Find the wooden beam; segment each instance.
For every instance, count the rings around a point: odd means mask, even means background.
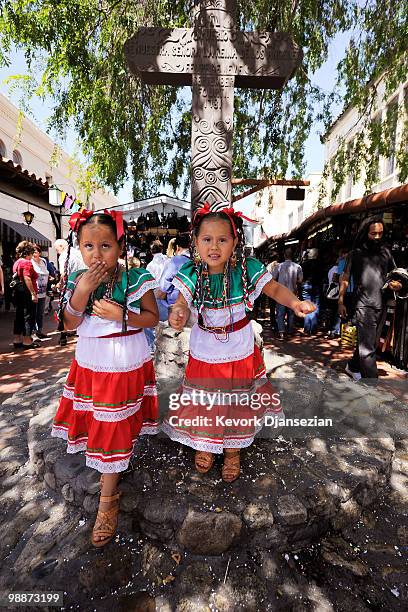
[[[29,189],[13,184],[14,183],[0,177],[0,192],[33,206],[45,210],[58,213],[59,209],[50,205],[48,202],[48,191],[47,189],[43,195],[38,195],[32,192],[30,193]]]

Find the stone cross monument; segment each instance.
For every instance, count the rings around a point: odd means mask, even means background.
[[[192,85],[192,159],[191,178],[192,190],[191,199],[193,209],[208,201],[214,210],[231,202],[232,150],[234,87],[280,89],[293,75],[302,58],[302,51],[293,41],[289,34],[278,32],[241,32],[236,28],[234,20],[235,0],[195,0],[194,27],[170,29],[143,26],[125,45],[125,56],[132,72],[138,75],[145,83],[181,86]]]

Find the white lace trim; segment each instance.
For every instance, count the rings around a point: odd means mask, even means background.
[[[62,396],[70,400],[73,400],[74,398],[74,387],[69,387],[66,385],[64,385]]]
[[[157,396],[157,389],[156,385],[145,385],[144,390],[144,396]]]
[[[189,307],[192,305],[192,297],[191,293],[184,283],[182,283],[179,279],[175,278],[172,281],[175,288],[178,289],[185,299]]]
[[[186,434],[172,428],[167,422],[163,422],[161,429],[171,440],[175,441],[199,451],[205,451],[217,454],[222,454],[224,448],[245,448],[251,445],[254,440],[254,436],[232,441],[226,438],[222,439],[219,439],[219,442],[210,442],[203,440],[193,440]]]
[[[156,423],[149,425],[151,424],[144,424],[141,429],[139,435],[139,436],[144,435],[154,435],[159,433],[160,429],[158,424],[156,421]]]
[[[244,352],[242,353],[236,353],[225,355],[218,355],[214,356],[206,355],[204,359],[202,354],[196,354],[194,350],[194,346],[190,345],[190,353],[193,358],[199,361],[206,363],[223,363],[242,360],[248,357],[253,354],[254,350],[253,344]],[[206,334],[208,332],[202,332]]]
[[[67,440],[68,438],[68,428],[60,426],[53,425],[51,431],[51,437],[61,438],[62,439]]]
[[[87,363],[81,360],[80,361],[77,355],[77,363],[83,368],[88,369],[94,372],[105,372],[109,373],[124,372],[130,372],[138,369],[151,360],[151,355],[144,357],[141,361],[126,365],[120,366],[110,366],[102,365],[91,363]]]
[[[270,273],[266,271],[262,277],[257,281],[254,289],[249,295],[249,297],[252,303],[254,302],[256,298],[260,295],[264,287],[269,281],[273,280],[273,279]]]
[[[93,458],[86,455],[86,466],[94,469],[101,473],[117,473],[125,471],[129,467],[130,458],[121,460],[115,460],[111,462],[102,461],[98,459]]]
[[[153,279],[148,281],[144,281],[143,283],[136,292],[129,294],[128,299],[128,305],[141,298],[145,293],[151,289],[155,289],[159,287],[159,286],[156,280]]]
[[[94,419],[98,421],[109,422],[118,422],[124,420],[129,417],[134,415],[141,407],[142,399],[135,404],[128,405],[128,408],[116,408],[113,410],[108,408],[104,409],[100,407],[95,408],[92,402],[86,404],[82,402],[73,401],[73,409],[80,411],[92,411]]]

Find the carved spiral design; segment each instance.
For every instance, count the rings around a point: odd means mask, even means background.
[[[203,180],[205,176],[204,171],[201,167],[195,167],[193,171],[193,179],[197,181],[199,181]]]
[[[210,171],[206,173],[205,178],[206,182],[208,185],[212,185],[216,183],[217,181],[217,177],[215,172],[211,171]]]
[[[225,134],[228,130],[229,129],[227,123],[221,120],[214,123],[214,132],[217,134]]]
[[[212,147],[213,151],[217,152],[219,154],[224,154],[228,152],[229,148],[228,142],[223,138],[218,137],[214,139]]]
[[[230,180],[230,171],[227,169],[229,168],[221,168],[219,171],[219,180],[222,182],[226,182]]]
[[[203,134],[210,134],[212,131],[212,127],[211,123],[204,119],[200,119],[197,117],[195,117],[196,129],[197,129]]]
[[[194,144],[195,144],[195,149],[200,152],[205,152],[209,149],[210,145],[210,139],[206,136],[200,136],[198,137],[197,137]]]

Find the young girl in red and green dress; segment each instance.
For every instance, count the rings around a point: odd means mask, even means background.
[[[197,321],[191,329],[189,358],[179,400],[172,407],[162,426],[163,430],[172,439],[195,449],[195,467],[201,473],[206,473],[212,468],[216,454],[223,454],[222,478],[226,482],[233,482],[240,475],[240,449],[251,445],[257,432],[262,428],[266,416],[283,417],[279,398],[267,378],[261,353],[255,343],[253,329],[247,316],[248,311],[252,310],[254,301],[262,292],[277,302],[291,308],[297,316],[303,317],[314,310],[314,305],[300,300],[285,287],[274,281],[262,263],[252,257],[246,257],[242,219],[241,214],[228,207],[214,213],[206,203],[193,217],[194,257],[183,266],[172,282],[180,293],[169,317],[169,323],[175,330],[182,330],[192,314]]]
[[[61,301],[61,320],[67,330],[78,329],[78,339],[75,356],[70,369],[58,410],[53,422],[52,435],[67,440],[67,453],[85,452],[86,465],[101,473],[101,495],[98,513],[92,535],[92,544],[98,548],[107,544],[115,535],[119,506],[119,494],[117,488],[120,473],[127,470],[135,441],[142,433],[156,433],[158,408],[155,378],[151,356],[143,329],[158,324],[158,312],[153,290],[158,284],[144,268],[129,268],[118,263],[123,251],[127,262],[125,230],[120,212],[107,211],[103,214],[84,211],[71,216],[70,225],[78,237],[81,254],[88,269],[76,272],[69,276]]]

